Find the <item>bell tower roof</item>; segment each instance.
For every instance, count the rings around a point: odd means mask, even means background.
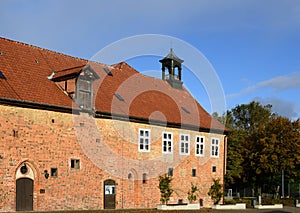
[[[171,47],[169,54],[165,57],[162,59],[158,61],[162,63],[162,80],[164,80],[168,82],[172,87],[178,89],[182,89],[182,86],[183,82],[181,81],[182,67],[183,60],[176,56],[172,48]],[[167,70],[167,74],[166,72]]]
[[[166,57],[160,60],[161,63],[167,60],[173,60],[181,64],[182,63],[185,61],[176,56],[173,50],[173,48],[170,48],[170,51]]]

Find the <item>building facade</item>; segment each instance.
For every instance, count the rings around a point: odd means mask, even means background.
[[[173,177],[172,184],[173,192],[169,203],[176,203],[180,200],[187,202],[187,193],[192,183],[199,188],[198,199],[203,199],[204,207],[211,207],[212,201],[207,194],[214,178],[220,178],[222,184],[225,171],[226,149],[226,128],[210,116],[183,86],[181,79],[183,61],[174,54],[173,49],[162,61],[162,79],[153,78],[141,74],[124,62],[110,66],[73,57],[7,39],[0,38],[0,207],[0,211],[31,210],[107,209],[122,208],[154,208],[160,203],[159,176],[166,174]]]

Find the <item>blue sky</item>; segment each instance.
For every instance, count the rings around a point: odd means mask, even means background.
[[[200,51],[212,65],[219,78],[223,88],[228,110],[239,104],[248,103],[255,100],[265,104],[272,104],[274,111],[281,115],[294,119],[300,117],[300,4],[299,0],[187,0],[112,0],[108,1],[100,0],[73,1],[69,0],[0,0],[0,36],[27,43],[81,58],[89,59],[95,55],[98,51],[114,42],[127,37],[144,34],[158,34],[170,36],[185,41]],[[196,84],[190,75],[183,73],[184,84],[204,107],[207,111],[211,112],[210,101],[201,85]],[[133,67],[142,72],[149,70],[160,70],[159,57],[142,57],[126,61]],[[181,57],[180,51],[174,45],[175,54]],[[172,41],[165,46],[173,46]],[[166,48],[165,55],[170,51]]]

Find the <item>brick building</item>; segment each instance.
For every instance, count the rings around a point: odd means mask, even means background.
[[[160,202],[158,175],[168,174],[173,177],[172,186],[174,190],[170,203],[177,203],[180,198],[187,203],[187,192],[192,183],[199,187],[199,199],[203,199],[204,206],[208,207],[213,204],[207,193],[215,178],[220,178],[222,183],[225,170],[226,146],[226,132],[224,126],[210,116],[182,85],[181,76],[181,65],[183,61],[176,56],[173,51],[160,61],[162,65],[162,80],[141,74],[124,62],[113,65],[106,65],[81,59],[3,38],[0,38],[0,207],[0,211],[31,210],[92,209],[117,208],[155,208]]]

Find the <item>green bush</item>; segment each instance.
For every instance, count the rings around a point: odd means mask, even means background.
[[[214,182],[212,186],[211,186],[209,190],[208,195],[211,196],[212,200],[213,200],[214,204],[218,204],[220,201],[223,195],[223,191],[222,190],[223,186],[224,185],[220,184],[220,180],[219,178],[217,179],[213,179],[213,183]]]
[[[172,178],[170,176],[166,175],[162,176],[159,176],[159,188],[161,193],[161,197],[160,200],[162,203],[163,204],[168,204],[169,199],[173,192],[173,188],[172,190],[171,185]]]

